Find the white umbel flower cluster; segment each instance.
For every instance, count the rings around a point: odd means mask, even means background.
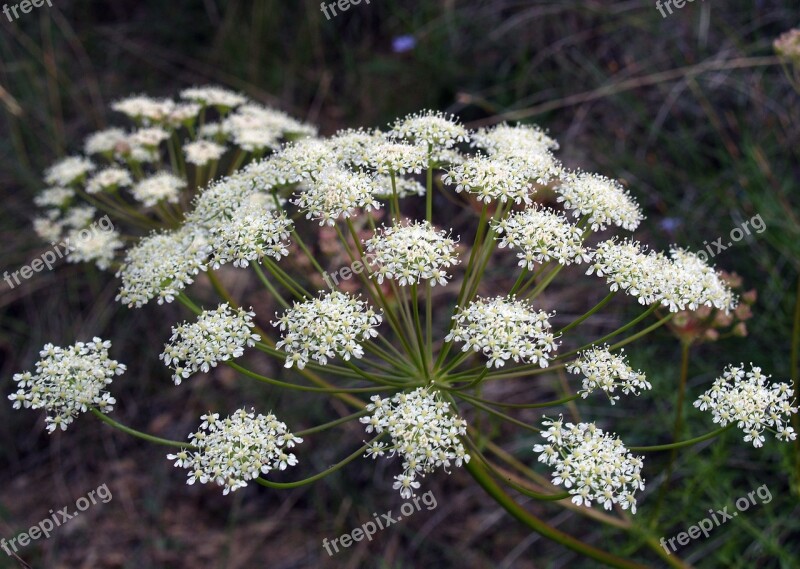
[[[466,142],[469,138],[469,133],[457,120],[454,116],[439,112],[429,111],[423,111],[408,116],[395,122],[389,134],[393,138],[410,140],[416,144],[436,148],[450,148],[459,142]]]
[[[637,241],[626,241],[619,243],[612,239],[600,243],[596,249],[593,262],[589,266],[586,275],[595,273],[600,277],[605,277],[612,291],[622,290],[638,299],[640,304],[647,305],[659,303],[673,312],[689,309],[694,310],[703,305],[727,311],[736,306],[736,300],[730,288],[714,270],[694,254],[678,249],[673,250],[671,259],[661,253],[647,252]]]
[[[213,106],[225,110],[231,109],[247,102],[246,97],[230,90],[217,86],[204,86],[202,87],[193,87],[185,89],[179,94],[181,98],[206,106]]]
[[[197,166],[205,166],[207,163],[219,160],[222,157],[226,150],[224,146],[211,141],[199,140],[184,145],[183,149],[186,157],[186,161]]]
[[[539,365],[543,368],[547,367],[552,353],[556,350],[558,345],[552,332],[549,319],[552,315],[542,311],[535,311],[528,302],[511,297],[498,297],[491,299],[477,299],[458,311],[453,317],[456,324],[444,340],[451,342],[464,343],[462,351],[474,350],[488,358],[487,368],[504,366],[508,360]]]
[[[525,210],[514,213],[494,223],[500,248],[518,249],[517,254],[520,266],[533,270],[536,264],[554,260],[563,265],[586,262],[591,259],[591,252],[584,246],[581,230],[570,223],[564,216],[537,206],[533,206]]]
[[[694,402],[694,406],[702,411],[711,410],[713,422],[725,426],[734,422],[745,433],[744,442],[751,442],[755,448],[763,446],[765,430],[772,431],[780,441],[795,440],[797,435],[790,423],[792,414],[799,412],[794,400],[792,383],[768,383],[769,376],[762,373],[761,368],[751,364],[748,372],[743,364],[726,366],[722,376],[717,378],[709,389]]]
[[[533,451],[539,454],[538,461],[555,468],[552,474],[552,484],[564,486],[573,497],[572,502],[578,505],[591,506],[594,500],[610,511],[615,504],[635,514],[637,502],[635,496],[636,490],[644,490],[644,481],[641,475],[643,459],[630,453],[619,438],[602,430],[592,423],[564,424],[561,417],[557,420],[546,419],[543,424],[550,427],[541,433],[549,444],[534,446]]]
[[[179,292],[194,281],[194,277],[201,271],[205,271],[210,248],[204,235],[191,225],[186,225],[177,231],[162,233],[155,233],[143,239],[136,245],[128,250],[122,265],[116,276],[122,280],[122,285],[116,299],[129,306],[141,307],[153,298],[160,304],[172,302]]]
[[[74,156],[62,159],[51,166],[44,172],[44,181],[50,185],[63,187],[67,187],[84,178],[87,174],[95,169],[95,165],[88,159],[80,156]]]
[[[359,419],[365,426],[366,433],[388,433],[391,438],[391,446],[387,447],[385,443],[376,442],[368,448],[366,456],[376,458],[388,451],[390,457],[398,453],[402,458],[403,473],[395,476],[394,489],[399,489],[402,498],[409,499],[421,485],[416,477],[422,477],[440,467],[447,471],[453,465],[460,467],[471,459],[459,437],[466,434],[467,422],[449,412],[449,403],[442,401],[434,390],[420,387],[409,393],[402,392],[389,399],[373,396],[366,409],[372,414]]]
[[[382,206],[374,196],[382,190],[374,178],[364,174],[353,172],[336,167],[327,168],[316,174],[315,179],[304,182],[294,202],[305,213],[307,219],[319,220],[320,225],[334,226],[337,219],[341,218],[346,219],[353,217],[359,207],[369,212]]]
[[[122,128],[109,128],[93,133],[87,137],[84,144],[84,151],[87,155],[100,154],[110,158],[115,152],[120,144],[125,143],[128,136]]]
[[[647,380],[645,374],[640,371],[634,370],[629,366],[623,354],[615,355],[610,352],[607,346],[593,348],[580,352],[577,359],[567,365],[567,370],[571,373],[582,376],[582,390],[578,392],[585,398],[591,393],[599,389],[605,392],[612,405],[619,399],[619,395],[612,395],[618,390],[627,395],[631,394],[638,396],[642,390],[649,390],[652,386]]]
[[[104,413],[111,412],[116,401],[105,389],[112,381],[114,377],[125,372],[127,366],[109,358],[108,351],[112,344],[95,336],[91,342],[79,342],[67,348],[46,344],[40,352],[35,373],[27,372],[15,374],[13,378],[18,387],[17,392],[9,396],[14,408],[46,409],[46,429],[51,433],[58,429],[65,430],[80,413],[84,413],[93,407]]]
[[[420,174],[427,166],[427,153],[423,147],[404,143],[384,141],[374,143],[367,147],[367,164],[381,174],[391,174],[392,172],[402,174]]]
[[[90,194],[96,194],[103,191],[132,186],[133,182],[130,172],[123,168],[115,166],[111,166],[98,172],[89,179],[86,186],[86,192]]]
[[[59,208],[68,205],[69,203],[75,195],[75,191],[71,188],[57,187],[52,187],[44,190],[34,198],[34,203],[40,207],[54,207]]]
[[[112,109],[125,115],[137,122],[145,124],[157,123],[166,121],[176,106],[174,102],[168,99],[157,99],[142,95],[134,95],[116,102],[111,105]]]
[[[250,262],[258,262],[265,256],[279,260],[289,254],[289,238],[293,223],[283,212],[277,213],[264,206],[253,198],[236,210],[230,220],[215,225],[211,230],[211,266],[215,269],[231,261],[234,267],[248,267]]]
[[[509,161],[490,158],[483,156],[477,156],[467,160],[448,171],[443,178],[444,183],[455,185],[455,191],[459,194],[462,190],[477,196],[478,201],[488,203],[496,200],[504,203],[511,201],[517,204],[523,203],[527,205],[531,203],[531,187],[526,176]]]
[[[172,336],[159,357],[173,372],[173,382],[177,385],[199,371],[206,373],[219,363],[240,357],[244,352],[245,347],[252,347],[261,337],[252,332],[255,313],[239,308],[234,310],[227,304],[221,304],[217,309],[203,312],[194,323],[184,323],[172,328]]]
[[[573,215],[577,218],[587,216],[589,226],[594,230],[604,230],[609,226],[617,226],[633,232],[644,218],[639,206],[631,195],[617,181],[595,174],[578,172],[562,175],[562,184],[555,189],[559,194],[557,201],[564,204],[565,208],[573,211]]]
[[[359,298],[337,291],[301,303],[297,302],[272,324],[280,330],[281,339],[275,346],[285,351],[287,355],[285,364],[287,368],[297,365],[298,369],[303,369],[311,359],[322,365],[327,364],[329,358],[333,358],[338,355],[348,362],[351,358],[360,359],[365,354],[360,343],[377,336],[375,328],[381,324],[383,318]]]
[[[135,199],[140,202],[146,207],[151,207],[163,201],[171,203],[178,203],[181,190],[187,186],[187,182],[183,179],[169,172],[158,172],[138,182],[132,189],[132,194]]]
[[[398,281],[400,286],[416,284],[422,281],[429,281],[433,287],[437,284],[444,286],[450,277],[445,269],[460,263],[455,250],[455,241],[444,231],[436,231],[429,222],[405,222],[404,224],[383,228],[365,242],[372,264],[376,267],[372,274],[380,285],[386,278]]]
[[[111,230],[99,230],[95,228],[91,230],[73,231],[66,234],[71,248],[67,256],[67,261],[71,263],[92,262],[101,270],[108,270],[114,260],[116,251],[123,248],[124,244],[118,232]]]
[[[547,136],[542,130],[535,126],[513,126],[502,124],[486,129],[479,129],[473,136],[472,145],[481,148],[491,157],[497,160],[503,160],[513,165],[515,171],[529,181],[544,185],[562,173],[562,167],[551,152],[557,150],[559,146],[555,140]]]
[[[166,457],[174,462],[174,466],[189,470],[187,484],[192,485],[198,481],[203,484],[211,482],[223,487],[223,496],[246,486],[248,481],[258,478],[260,474],[267,474],[273,470],[284,470],[299,463],[296,456],[287,451],[304,440],[292,434],[285,423],[278,421],[274,414],[262,415],[240,409],[228,418],[220,419],[219,414],[209,412],[201,417],[202,423],[198,431],[189,436],[190,444],[197,447],[196,451],[184,450]]]

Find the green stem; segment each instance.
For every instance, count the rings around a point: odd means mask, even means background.
[[[133,436],[150,442],[158,445],[181,448],[185,448],[193,450],[198,450],[195,446],[182,442],[165,439],[144,433],[126,426],[112,419],[95,408],[89,410],[102,421],[119,430]]]
[[[314,387],[298,385],[273,379],[253,372],[231,361],[224,362],[230,367],[243,374],[253,379],[272,385],[279,387],[309,392],[322,393],[358,393],[385,391],[395,388],[389,387],[342,388],[334,387]]]
[[[668,444],[651,446],[628,446],[628,450],[636,452],[653,452],[676,449],[691,446],[713,438],[719,435],[735,426],[735,423],[731,423],[726,426],[701,436],[686,440]]]
[[[365,416],[370,413],[365,409],[364,409],[355,413],[329,422],[321,425],[293,433],[295,436],[304,437],[308,435],[323,431],[328,429],[351,421],[360,417]]]
[[[561,335],[577,326],[603,308],[616,294],[613,290],[593,308],[582,316],[560,330],[556,335]]]

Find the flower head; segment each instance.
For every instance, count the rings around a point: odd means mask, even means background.
[[[543,368],[548,366],[551,355],[557,348],[557,342],[551,330],[549,319],[552,315],[542,311],[536,311],[527,302],[513,298],[497,297],[492,299],[477,299],[465,307],[459,309],[454,318],[456,324],[444,340],[451,342],[464,343],[462,351],[472,350],[481,353],[488,358],[487,367],[501,367],[509,360],[539,365]]]
[[[166,457],[175,461],[174,465],[189,470],[187,484],[191,485],[198,481],[203,484],[211,482],[223,487],[223,495],[247,486],[247,482],[273,470],[283,470],[298,463],[296,456],[287,450],[304,441],[292,434],[284,423],[278,420],[273,414],[263,415],[239,409],[233,415],[221,420],[218,414],[209,412],[201,417],[202,423],[199,430],[189,436],[190,444],[197,447],[196,451],[184,450]]]
[[[180,94],[181,98],[198,103],[204,106],[213,106],[225,110],[233,108],[243,104],[247,102],[247,98],[240,94],[224,88],[216,86],[206,86],[202,87],[195,87],[184,89]]]
[[[216,224],[211,230],[211,265],[215,269],[231,261],[235,267],[248,267],[250,262],[259,261],[266,256],[279,260],[289,254],[289,236],[294,223],[282,212],[276,212],[260,203],[258,199],[251,199],[236,210],[228,221]]]
[[[105,413],[111,412],[116,401],[105,389],[112,381],[114,376],[123,374],[127,367],[109,358],[108,353],[111,343],[96,337],[90,343],[79,342],[64,349],[47,343],[40,352],[40,359],[36,364],[36,373],[26,372],[14,375],[13,380],[17,383],[18,391],[9,396],[14,408],[46,409],[46,429],[51,433],[57,429],[65,430],[79,414],[95,408]]]
[[[86,192],[90,194],[95,194],[107,190],[111,190],[130,186],[134,183],[130,174],[126,169],[115,166],[110,166],[98,172],[87,181]]]
[[[111,105],[112,109],[122,113],[132,119],[146,124],[162,122],[168,118],[175,106],[173,101],[166,99],[156,99],[145,96],[132,96],[116,102]]]
[[[408,116],[395,122],[389,134],[393,138],[410,140],[417,144],[425,146],[450,148],[459,142],[464,142],[468,140],[468,131],[460,124],[454,116],[432,111],[423,111]]]
[[[123,242],[119,233],[112,230],[99,230],[95,226],[90,229],[74,230],[66,235],[71,247],[66,260],[71,263],[92,262],[101,270],[108,270],[113,262],[116,252],[124,246]]]
[[[600,389],[606,393],[612,405],[619,399],[619,395],[612,395],[619,389],[625,394],[633,394],[637,396],[643,390],[648,390],[652,387],[642,372],[633,370],[627,363],[623,354],[617,355],[611,354],[607,346],[602,347],[593,347],[580,353],[576,360],[567,365],[567,370],[571,373],[583,376],[583,382],[582,389],[579,393],[585,398],[594,391]]]
[[[563,265],[586,262],[591,259],[591,254],[584,244],[581,230],[566,220],[564,216],[538,206],[534,206],[522,211],[514,213],[494,223],[500,248],[516,249],[520,265],[532,271],[536,264],[554,260]]]
[[[555,467],[552,476],[552,484],[564,486],[573,497],[572,502],[578,505],[590,506],[596,501],[609,511],[615,503],[625,510],[629,509],[636,514],[636,490],[644,490],[644,481],[641,476],[642,458],[631,454],[619,438],[602,430],[592,423],[566,423],[560,418],[556,420],[547,419],[542,423],[550,428],[542,432],[548,444],[534,446],[533,451],[539,454],[539,462]]]
[[[400,286],[416,284],[423,280],[430,281],[431,285],[445,285],[449,277],[446,269],[459,263],[455,250],[455,241],[443,231],[437,231],[427,222],[407,223],[383,228],[365,243],[376,270],[372,274],[381,284],[385,278],[397,280]]]
[[[389,457],[399,454],[402,458],[403,473],[395,477],[394,489],[399,489],[402,497],[408,500],[420,485],[416,479],[441,467],[447,472],[452,463],[458,468],[471,459],[459,437],[466,434],[466,421],[452,414],[449,409],[449,404],[441,399],[435,390],[420,387],[409,393],[402,392],[389,399],[373,396],[366,409],[372,414],[360,419],[368,433],[374,432],[379,433],[388,432],[392,443]],[[386,449],[384,443],[375,443],[368,450],[367,455],[376,458],[383,455]]]
[[[172,232],[156,233],[144,238],[136,245],[127,251],[124,261],[116,276],[122,280],[122,285],[116,299],[129,306],[141,307],[156,296],[159,304],[172,302],[177,294],[194,281],[194,277],[201,271],[206,270],[206,264],[210,249],[206,236],[193,225],[185,225],[180,229]]]
[[[762,373],[761,368],[751,364],[748,372],[742,363],[738,366],[730,365],[723,370],[723,375],[715,380],[711,388],[694,402],[694,406],[702,411],[711,410],[713,422],[725,426],[734,422],[745,433],[744,442],[750,442],[757,448],[763,446],[765,429],[772,431],[779,440],[795,440],[797,434],[790,425],[791,415],[799,412],[794,400],[792,383],[768,383],[769,376]]]
[[[108,128],[94,133],[87,137],[84,144],[84,150],[87,155],[98,154],[104,154],[109,156],[113,154],[119,144],[124,143],[127,139],[127,135],[123,129],[119,128]]]
[[[605,230],[607,226],[612,225],[631,231],[636,229],[644,217],[638,205],[628,192],[616,181],[599,175],[586,173],[572,173],[563,175],[561,185],[555,189],[559,192],[558,202],[563,202],[566,209],[573,210],[573,215],[577,218],[588,215],[588,223],[593,230]]]
[[[511,201],[517,204],[524,203],[531,204],[531,188],[526,176],[510,162],[481,156],[477,156],[469,159],[451,169],[443,178],[444,183],[455,185],[457,194],[463,191],[476,195],[479,202],[488,203],[495,200],[505,203]]]
[[[285,367],[289,368],[295,364],[302,370],[311,359],[322,365],[327,364],[328,359],[338,355],[348,362],[352,358],[360,359],[364,352],[361,343],[379,335],[375,328],[381,324],[382,318],[363,301],[356,297],[337,291],[301,303],[297,302],[272,324],[280,330],[281,340],[275,345],[279,349],[283,349],[287,354]]]
[[[513,126],[502,124],[486,129],[481,129],[472,135],[473,145],[483,149],[489,156],[496,160],[502,160],[512,164],[515,171],[527,180],[541,184],[545,184],[562,173],[562,167],[551,152],[557,150],[559,146],[557,142],[545,134],[542,130],[535,126]]]
[[[423,169],[427,167],[427,154],[424,148],[406,143],[385,140],[374,142],[366,148],[366,157],[368,165],[380,174],[402,174],[421,173]]]
[[[340,217],[345,219],[355,216],[357,208],[363,208],[366,212],[382,207],[374,196],[380,189],[374,178],[365,174],[353,172],[336,167],[330,167],[322,170],[316,174],[313,180],[306,181],[299,190],[294,202],[302,211],[306,212],[306,218],[319,220],[319,224],[333,226]]]
[[[187,184],[185,180],[169,172],[158,172],[138,182],[132,189],[132,193],[135,199],[140,202],[146,207],[151,207],[163,201],[171,203],[178,203],[180,192]]]
[[[173,371],[173,380],[177,386],[185,379],[200,371],[206,373],[219,363],[240,357],[244,352],[244,347],[252,347],[261,337],[251,331],[256,326],[253,322],[254,312],[239,308],[234,310],[227,304],[221,304],[216,310],[203,312],[194,323],[184,323],[172,328],[172,336],[159,358]]]
[[[197,166],[203,166],[210,162],[219,160],[225,152],[225,147],[219,144],[209,141],[203,140],[199,140],[184,145],[184,151],[187,162],[191,163]]]
[[[95,165],[88,159],[81,156],[74,156],[60,160],[45,171],[44,177],[45,183],[55,186],[67,187],[84,178],[87,174],[95,169]]]
[[[69,204],[72,199],[75,195],[75,191],[71,188],[53,187],[44,190],[34,198],[34,203],[40,207],[63,207]]]

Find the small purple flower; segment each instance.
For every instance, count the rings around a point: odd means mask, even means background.
[[[404,53],[413,50],[416,45],[416,38],[412,35],[404,35],[393,38],[392,44],[392,48],[394,53]]]

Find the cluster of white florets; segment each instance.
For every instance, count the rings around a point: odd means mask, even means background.
[[[65,430],[80,413],[84,413],[93,407],[104,413],[111,412],[116,401],[105,389],[117,375],[124,373],[126,366],[109,358],[108,351],[112,344],[95,337],[90,343],[79,342],[64,349],[47,343],[40,352],[40,359],[36,364],[35,373],[27,372],[13,375],[13,379],[17,384],[18,390],[9,396],[14,408],[46,409],[46,429],[51,433],[58,429]]]
[[[386,278],[396,280],[400,286],[416,284],[422,281],[429,281],[431,286],[447,284],[449,278],[446,269],[457,264],[459,260],[455,250],[455,241],[444,231],[437,231],[427,222],[407,222],[402,225],[384,227],[364,243],[376,269],[371,274],[381,284]]]
[[[380,208],[380,202],[376,201],[375,194],[381,191],[374,178],[363,173],[353,172],[336,167],[331,167],[318,172],[312,180],[306,181],[298,192],[295,203],[300,209],[306,213],[306,218],[318,220],[320,225],[334,226],[337,219],[341,218],[346,219],[354,216],[359,207],[368,212]]]
[[[204,86],[184,89],[180,94],[180,98],[197,103],[203,106],[211,106],[216,107],[222,110],[228,110],[234,108],[247,102],[247,98],[240,94],[218,86]]]
[[[602,430],[592,423],[566,423],[560,418],[556,420],[547,419],[542,423],[549,428],[541,433],[548,443],[535,445],[533,451],[539,454],[539,461],[554,468],[552,479],[553,484],[564,486],[573,497],[574,504],[590,506],[596,501],[609,511],[615,504],[635,514],[637,502],[634,493],[644,489],[644,481],[641,476],[642,458],[631,454],[619,438]]]
[[[67,261],[71,263],[92,262],[101,270],[109,269],[114,260],[117,251],[123,248],[124,244],[118,232],[111,230],[99,230],[95,228],[89,231],[83,230],[74,230],[66,235],[70,245],[70,250],[67,256]]]
[[[423,147],[404,143],[384,140],[375,142],[367,147],[367,164],[381,174],[420,174],[427,166],[427,152]]]
[[[126,141],[133,146],[140,146],[148,150],[153,151],[163,142],[169,139],[170,133],[166,130],[160,127],[146,127],[133,132]]]
[[[793,398],[793,387],[791,383],[767,383],[770,376],[762,373],[761,368],[750,364],[750,371],[746,370],[744,364],[737,366],[729,365],[708,390],[693,403],[700,411],[711,410],[713,422],[725,426],[733,422],[745,433],[744,442],[752,442],[754,447],[762,447],[765,440],[764,431],[768,430],[773,432],[779,440],[795,440],[797,435],[790,423],[792,414],[796,414],[798,409]]]
[[[403,473],[395,477],[394,489],[399,489],[402,497],[407,499],[413,496],[420,483],[417,478],[422,477],[440,467],[447,471],[453,465],[460,468],[464,462],[469,462],[470,456],[466,452],[460,437],[466,434],[466,421],[452,414],[449,409],[449,404],[438,397],[436,391],[429,388],[418,388],[409,393],[402,392],[389,399],[373,396],[366,408],[370,415],[360,418],[367,433],[388,433],[391,438],[391,445],[377,441],[368,447],[366,456],[376,458],[388,452],[388,456],[401,455],[403,462]]]
[[[577,359],[567,365],[567,370],[571,373],[582,376],[582,390],[578,392],[585,398],[591,393],[599,389],[606,393],[612,405],[618,400],[619,396],[614,394],[618,389],[624,394],[631,394],[638,396],[642,390],[649,390],[652,386],[647,380],[645,374],[640,371],[634,370],[627,363],[623,353],[615,355],[610,352],[607,346],[593,347],[580,353]]]
[[[444,183],[455,185],[456,193],[463,191],[476,195],[479,202],[499,201],[503,203],[511,201],[517,204],[523,203],[527,205],[531,203],[531,192],[530,183],[523,173],[510,162],[505,160],[498,160],[480,155],[464,161],[447,172],[443,178]]]
[[[469,133],[457,120],[455,116],[433,111],[425,111],[418,113],[412,114],[395,122],[389,134],[393,138],[409,140],[417,144],[434,148],[450,148],[460,142],[466,142],[469,138]]]
[[[256,172],[257,180],[261,186],[266,188],[297,183],[314,178],[324,170],[336,166],[336,157],[328,142],[321,140],[308,138],[286,144],[277,152],[261,162],[251,166]]]
[[[172,328],[172,336],[159,357],[173,372],[173,381],[177,386],[183,380],[200,371],[207,373],[219,363],[240,357],[244,352],[245,347],[252,347],[261,337],[252,331],[255,326],[253,320],[255,313],[241,308],[233,309],[227,304],[221,304],[217,309],[203,312],[194,323],[184,323]]]
[[[132,187],[132,194],[135,199],[140,202],[146,207],[151,207],[156,205],[161,202],[178,203],[181,190],[186,187],[187,183],[185,180],[169,172],[159,172],[142,180]]]
[[[555,189],[559,194],[557,201],[564,204],[565,208],[573,211],[573,215],[577,218],[586,216],[589,226],[594,230],[604,230],[609,226],[616,226],[631,231],[635,230],[644,218],[643,214],[632,196],[616,181],[599,175],[587,173],[570,173],[562,176],[562,184]]]
[[[272,324],[280,330],[281,339],[275,346],[287,353],[285,364],[287,368],[297,365],[298,369],[303,369],[311,359],[322,365],[327,364],[328,359],[340,356],[346,361],[363,358],[364,350],[360,344],[378,335],[376,328],[382,323],[382,316],[374,311],[367,303],[359,298],[338,291],[325,294],[324,296],[303,302],[297,302]]]
[[[517,254],[520,265],[532,271],[536,263],[548,262],[554,260],[563,265],[586,262],[591,259],[591,254],[584,244],[581,230],[570,223],[564,216],[549,210],[534,206],[520,212],[514,213],[493,223],[498,236],[500,248],[518,249]]]
[[[108,190],[114,190],[125,187],[129,187],[133,184],[133,180],[129,171],[123,168],[116,166],[110,166],[98,172],[89,179],[86,185],[86,193],[93,194]]]
[[[282,139],[290,138],[299,138],[316,135],[316,128],[296,120],[280,110],[250,103],[241,106],[218,123],[208,124],[203,127],[202,136],[217,138],[219,140],[228,140],[245,151],[260,155],[264,150],[278,148]]]
[[[200,429],[189,437],[190,444],[198,450],[183,450],[177,453],[167,455],[167,459],[175,461],[174,466],[189,470],[187,484],[191,485],[198,481],[203,484],[211,482],[223,487],[223,495],[247,486],[247,482],[275,470],[283,470],[298,463],[296,456],[287,450],[304,441],[292,434],[285,423],[278,421],[273,414],[263,415],[239,409],[230,417],[220,419],[219,414],[209,412],[201,417]]]
[[[45,171],[44,180],[47,184],[54,186],[67,187],[85,178],[87,174],[95,170],[96,166],[89,159],[79,156],[73,156],[61,160],[52,165]]]
[[[548,136],[538,127],[522,125],[512,126],[505,124],[486,129],[480,129],[472,135],[472,145],[483,149],[488,155],[497,160],[502,160],[512,165],[515,171],[529,181],[544,184],[562,173],[562,167],[551,152],[559,147],[556,141]]]
[[[278,213],[266,208],[255,199],[236,209],[230,219],[216,225],[211,231],[211,246],[212,250],[210,263],[214,270],[227,263],[231,263],[236,267],[248,267],[250,262],[257,262],[266,256],[279,260],[289,254],[289,238],[293,223],[283,212]]]
[[[445,340],[449,342],[465,343],[461,351],[473,350],[488,358],[487,368],[504,366],[508,360],[539,365],[543,368],[547,367],[552,354],[558,346],[549,321],[552,314],[534,310],[528,302],[511,297],[498,297],[491,299],[477,299],[459,310],[453,317],[455,324]]]
[[[125,115],[137,123],[148,124],[166,122],[177,105],[169,99],[156,99],[151,97],[140,95],[125,98],[110,105],[112,109]]]
[[[125,143],[127,136],[126,132],[120,128],[108,128],[91,134],[86,139],[84,143],[84,151],[87,155],[100,154],[105,156],[110,159],[117,150],[118,145]]]
[[[379,130],[366,130],[362,128],[354,129],[349,128],[338,131],[328,142],[335,156],[335,162],[342,167],[362,168],[368,166],[370,151],[376,143],[384,140],[382,135]]]
[[[204,234],[191,225],[186,225],[177,231],[153,234],[143,239],[127,251],[123,263],[116,276],[122,280],[122,285],[116,299],[129,306],[140,307],[156,297],[158,304],[169,303],[187,286],[193,282],[196,275],[201,271],[205,271],[210,247]]]
[[[729,287],[715,271],[694,254],[681,250],[673,250],[671,259],[660,253],[646,252],[638,242],[626,241],[619,243],[612,239],[600,243],[596,249],[593,262],[589,266],[587,274],[595,273],[600,277],[605,277],[612,291],[621,290],[636,297],[643,306],[659,303],[673,312],[689,309],[694,310],[703,305],[727,311],[736,306],[736,300]]]
[[[51,207],[60,208],[66,206],[72,199],[75,195],[75,191],[71,188],[57,187],[52,187],[44,190],[34,198],[34,203],[40,207]]]
[[[197,166],[204,166],[210,162],[218,161],[224,154],[226,150],[225,146],[216,143],[211,141],[203,140],[198,140],[184,145],[183,149],[186,157],[186,161]]]

